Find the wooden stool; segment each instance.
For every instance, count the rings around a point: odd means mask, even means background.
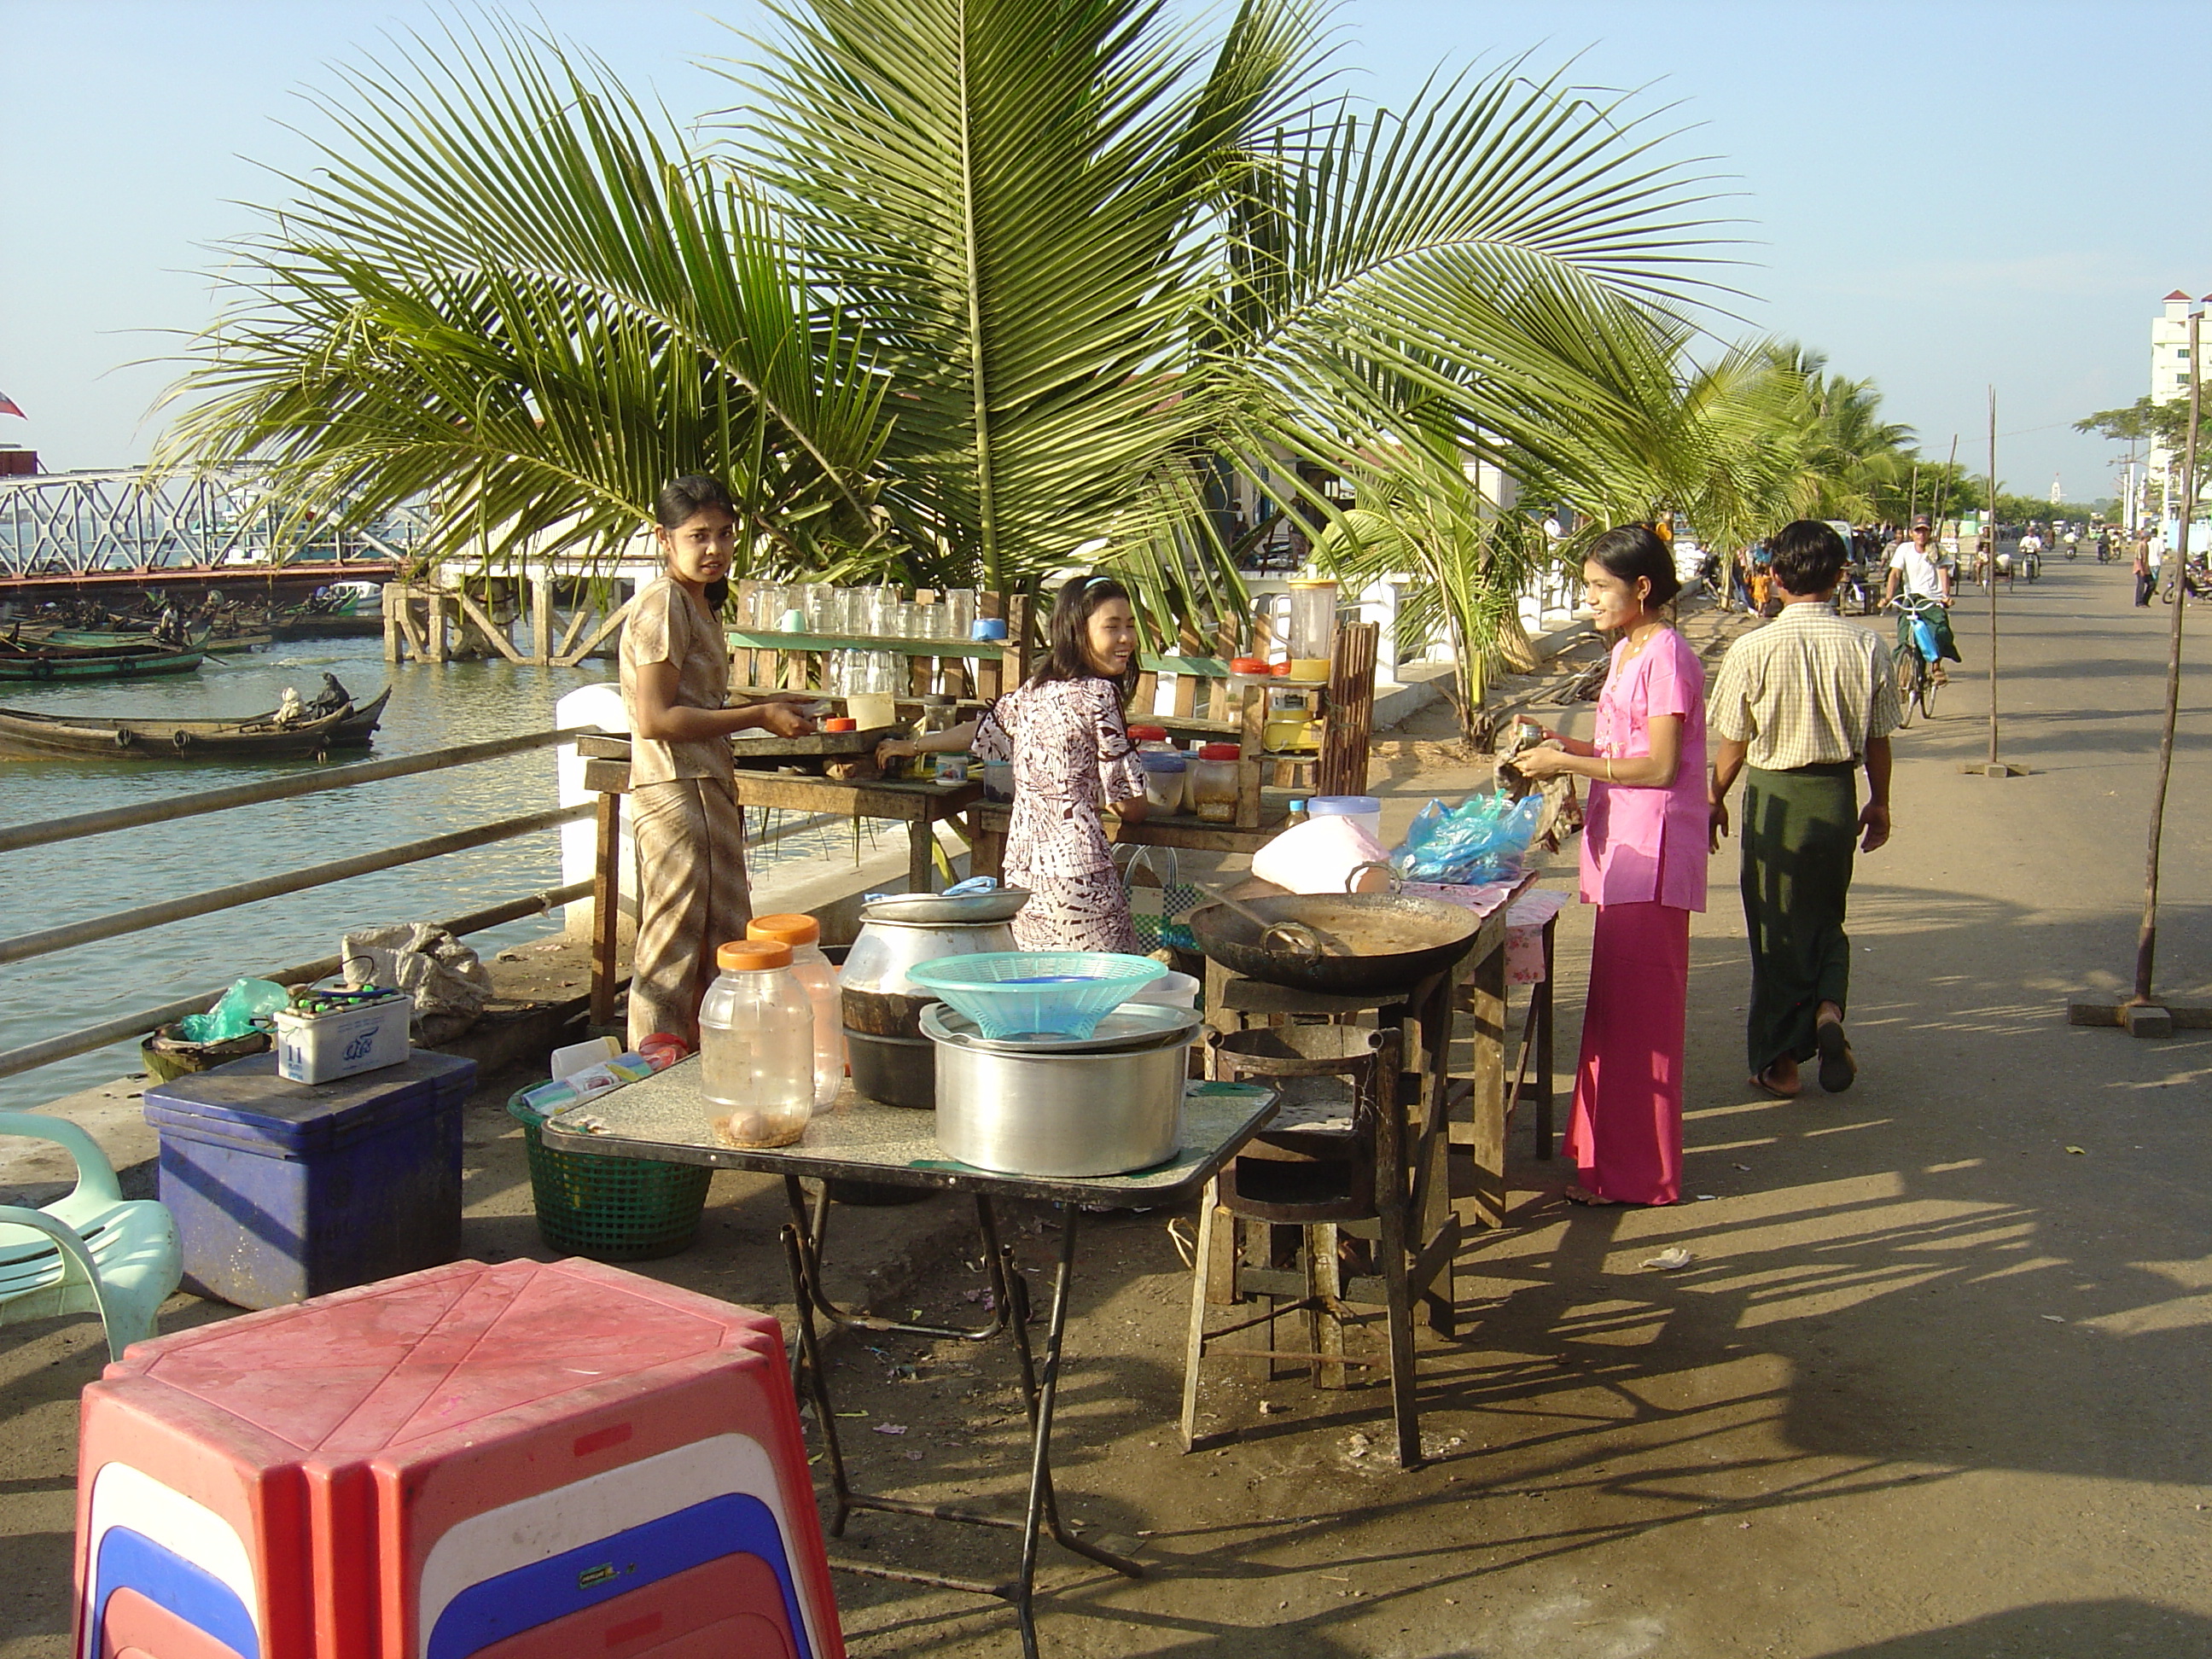
[[[1344,1357],[1343,1328],[1356,1306],[1383,1308],[1398,1464],[1409,1468],[1421,1462],[1407,1222],[1408,1183],[1397,1030],[1310,1024],[1255,1029],[1212,1036],[1218,1075],[1265,1078],[1280,1091],[1280,1105],[1272,1123],[1209,1186],[1200,1212],[1186,1358],[1181,1433],[1187,1450],[1235,1437],[1235,1430],[1200,1437],[1197,1430],[1200,1375],[1210,1344],[1258,1326],[1268,1328],[1284,1314],[1307,1314],[1310,1346],[1303,1350],[1229,1349],[1237,1358],[1311,1360],[1316,1388],[1343,1388],[1346,1369],[1376,1364]],[[1299,1229],[1301,1260],[1291,1268],[1246,1267],[1238,1231],[1248,1221]],[[1346,1281],[1339,1253],[1342,1224],[1373,1222],[1380,1303]],[[1208,1330],[1209,1303],[1239,1303],[1248,1292],[1268,1298],[1268,1311]]]

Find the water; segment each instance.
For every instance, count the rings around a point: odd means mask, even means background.
[[[557,805],[553,752],[550,748],[459,768],[13,853],[0,860],[1,936],[38,930]],[[245,975],[335,954],[344,931],[392,921],[438,921],[560,885],[559,830],[553,830],[0,968],[0,1051],[112,1018]],[[550,728],[560,696],[614,676],[611,662],[559,670],[495,662],[386,665],[374,638],[290,641],[251,655],[209,659],[198,673],[133,682],[0,685],[0,704],[40,711],[222,716],[274,708],[289,685],[312,697],[327,671],[364,702],[388,680],[394,689],[371,751],[345,750],[333,762],[392,757]],[[313,761],[161,763],[0,759],[0,822],[14,825],[319,769]],[[797,860],[851,861],[878,846],[885,831],[871,821],[825,823],[792,832],[796,814],[771,812],[748,830],[774,837],[746,853],[754,879]],[[0,1110],[22,1109],[140,1069],[135,1040],[0,1080]],[[470,935],[480,955],[560,930],[558,913]]]
[[[52,927],[557,805],[551,750],[7,854],[5,934]],[[442,919],[560,884],[558,830],[550,830],[0,968],[0,1050],[111,1018],[248,974],[336,953],[343,931],[382,922]],[[371,754],[389,757],[549,728],[560,695],[611,676],[611,664],[565,670],[521,667],[504,662],[388,665],[374,638],[288,641],[252,655],[210,659],[197,674],[139,681],[0,687],[0,703],[35,710],[219,716],[275,708],[288,685],[311,697],[328,671],[365,702],[389,678],[394,689]],[[94,811],[317,769],[314,761],[153,763],[0,758],[0,822],[14,823]],[[0,1109],[16,1109],[139,1069],[132,1042],[0,1080]],[[558,930],[558,915],[520,921],[470,937],[480,954]],[[354,750],[332,763],[370,757]]]

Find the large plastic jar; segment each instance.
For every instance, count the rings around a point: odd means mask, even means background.
[[[813,1015],[814,1097],[817,1110],[826,1109],[835,1099],[842,1085],[848,1066],[842,1032],[841,994],[835,969],[819,946],[820,924],[812,915],[793,913],[756,917],[748,925],[747,939],[763,939],[788,945],[792,952],[791,973],[807,992]]]
[[[1369,796],[1316,796],[1306,802],[1308,816],[1313,819],[1334,815],[1349,817],[1358,823],[1379,843],[1382,839],[1382,803],[1378,798]]]
[[[700,1011],[702,1087],[714,1133],[728,1145],[744,1149],[788,1146],[800,1139],[812,1112],[814,1094],[813,1010],[806,990],[791,971],[792,949],[778,941],[750,939],[724,944],[718,951],[719,975],[708,988]]]
[[[1182,810],[1185,787],[1185,773],[1188,762],[1184,755],[1172,750],[1141,750],[1137,757],[1145,777],[1146,798],[1153,811],[1176,812]]]
[[[1203,822],[1227,823],[1234,821],[1237,807],[1239,746],[1233,744],[1211,744],[1201,746],[1188,767],[1191,800],[1196,815]]]

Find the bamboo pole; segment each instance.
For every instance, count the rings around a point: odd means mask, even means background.
[[[1988,390],[1989,424],[1989,465],[1987,483],[1990,514],[1987,588],[1989,601],[1989,738],[1987,763],[1990,775],[2003,775],[2000,769],[1997,679],[1998,622],[1996,584],[1997,542],[1996,408],[1993,385]]]
[[[2179,561],[2175,568],[2166,699],[2158,767],[2148,830],[2144,901],[2136,956],[2133,1005],[2146,1006],[2152,1002],[2163,819],[2172,764],[2179,696],[2184,617],[2189,598],[2188,564],[2193,507],[2197,492],[2197,466],[2203,383],[2198,356],[2201,311],[2193,310],[2190,318],[2191,394],[2176,548],[2169,549],[2168,562]]]

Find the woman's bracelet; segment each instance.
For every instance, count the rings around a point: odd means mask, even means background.
[[[1610,783],[1615,781],[1614,770],[1614,763],[1612,757],[1607,757],[1607,781]]]

